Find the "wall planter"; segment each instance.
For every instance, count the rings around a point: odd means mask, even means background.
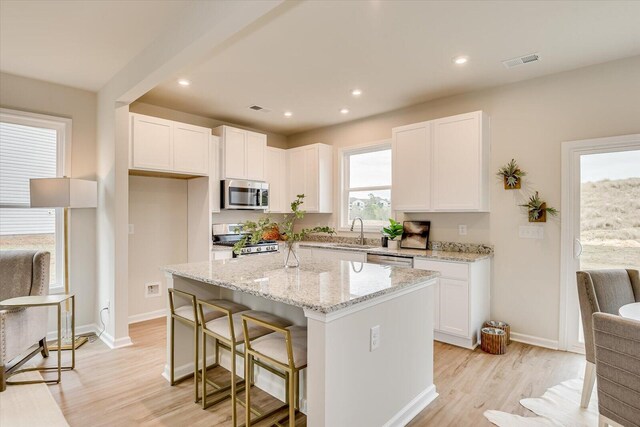
[[[537,191],[534,195],[530,196],[528,202],[519,206],[527,208],[529,222],[546,222],[547,218],[547,213],[553,216],[557,216],[559,212],[555,208],[551,207],[547,207],[547,204],[539,197],[539,193]]]
[[[525,171],[521,170],[514,158],[511,161],[499,169],[496,175],[503,180],[505,190],[520,189],[521,185],[522,178],[526,175]]]

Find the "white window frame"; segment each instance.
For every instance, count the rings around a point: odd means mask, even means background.
[[[0,122],[4,122],[28,126],[52,129],[56,131],[57,141],[56,175],[59,177],[67,176],[71,176],[71,160],[72,128],[72,120],[68,118],[59,117],[3,108],[0,108]],[[50,284],[49,294],[64,293],[65,274],[64,269],[65,262],[64,245],[64,221],[63,208],[56,208],[56,221],[55,225],[56,245],[56,281],[55,285]],[[1,208],[28,208],[28,205],[4,205],[0,204]],[[71,242],[69,242],[69,251],[71,246]]]
[[[381,140],[343,148],[339,150],[341,177],[340,218],[338,230],[343,231],[350,231],[351,224],[348,223],[349,193],[355,191],[371,191],[386,190],[393,191],[392,184],[384,186],[350,187],[349,184],[350,171],[348,158],[353,155],[368,153],[378,151],[390,150],[392,147],[391,139],[387,140]],[[364,231],[369,232],[380,232],[381,226],[367,226],[365,223]],[[393,215],[393,206],[390,205],[390,210]]]

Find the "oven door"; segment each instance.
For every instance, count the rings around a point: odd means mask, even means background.
[[[241,180],[227,180],[222,181],[223,209],[259,209],[263,210],[268,208],[268,184],[264,182]]]

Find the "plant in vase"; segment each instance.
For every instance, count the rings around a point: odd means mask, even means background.
[[[398,249],[398,241],[394,239],[402,236],[403,232],[403,225],[393,219],[389,218],[389,226],[382,228],[382,235],[388,238],[388,245],[389,249]]]
[[[497,171],[497,176],[503,180],[505,189],[521,189],[521,178],[526,176],[526,171],[521,170],[514,158],[508,163]]]
[[[273,222],[267,217],[261,219],[256,222],[248,221],[242,224],[242,229],[246,234],[234,245],[233,249],[236,254],[240,253],[242,248],[248,243],[258,243],[265,235],[273,235],[275,230],[279,230],[280,235],[285,242],[285,268],[294,268],[299,266],[299,259],[297,253],[297,244],[309,234],[318,233],[324,233],[331,234],[335,233],[335,229],[324,226],[309,228],[304,228],[297,232],[295,232],[296,221],[304,218],[306,212],[299,208],[304,202],[304,194],[296,195],[296,199],[291,204],[291,213],[287,214],[282,223],[278,224]]]
[[[546,222],[546,215],[547,213],[553,216],[557,216],[559,212],[558,210],[552,207],[547,207],[545,202],[540,199],[538,192],[531,196],[526,204],[519,205],[528,209],[528,214],[529,222]]]

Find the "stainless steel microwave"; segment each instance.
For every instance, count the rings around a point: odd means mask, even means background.
[[[221,204],[223,209],[250,209],[261,210],[268,209],[269,191],[269,184],[261,181],[241,180],[231,179],[221,181]]]

